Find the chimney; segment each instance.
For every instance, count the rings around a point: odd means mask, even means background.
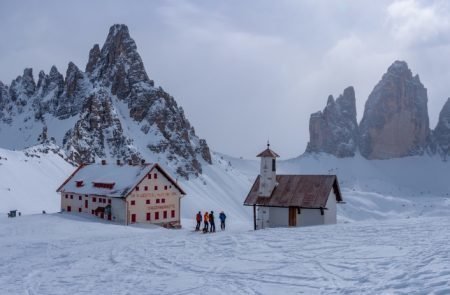
[[[133,163],[131,159],[128,160],[128,165],[133,165]]]
[[[104,159],[101,160],[101,165],[106,165],[106,160]]]
[[[141,165],[145,165],[145,161],[146,163],[145,159],[141,159]]]
[[[120,159],[117,159],[116,162],[116,164],[120,166],[121,164],[121,163]]]

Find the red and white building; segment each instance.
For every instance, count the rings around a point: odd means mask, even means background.
[[[124,165],[119,163],[114,165],[103,162],[98,164],[81,165],[57,190],[61,195],[61,211],[95,216],[102,219],[124,224],[141,223],[150,223],[176,227],[180,227],[180,215],[181,199],[186,193],[171,176],[157,164]]]

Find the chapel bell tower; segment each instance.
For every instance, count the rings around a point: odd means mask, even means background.
[[[256,156],[261,158],[260,174],[260,178],[258,195],[262,197],[270,197],[276,185],[276,158],[280,156],[270,149],[270,145],[268,141],[267,147],[264,151]]]

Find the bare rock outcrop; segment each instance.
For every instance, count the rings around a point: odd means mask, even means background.
[[[363,117],[359,129],[360,134],[359,149],[362,155],[369,159],[388,159],[423,154],[429,143],[429,137],[430,133],[427,103],[427,90],[421,82],[418,75],[414,76],[405,61],[395,61],[388,69],[371,93],[366,103]]]
[[[450,156],[450,98],[449,98],[440,113],[438,124],[432,133],[433,143],[433,150],[439,154],[444,160],[448,160]]]
[[[311,115],[309,123],[310,136],[310,140],[307,146],[306,153],[317,153],[322,152],[334,155],[337,157],[353,157],[357,149],[358,131],[358,127],[356,113],[356,109],[355,92],[353,87],[347,87],[344,91],[335,101],[331,94],[328,98],[327,104],[323,111],[320,111]]]

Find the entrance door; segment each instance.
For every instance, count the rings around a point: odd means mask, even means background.
[[[136,221],[136,214],[132,214],[131,217],[131,223],[135,223]]]
[[[293,207],[289,207],[289,226],[297,226],[297,208]]]
[[[67,212],[71,212],[71,206],[67,206]]]
[[[88,201],[86,198],[85,203],[85,207],[87,210],[88,206]]]

